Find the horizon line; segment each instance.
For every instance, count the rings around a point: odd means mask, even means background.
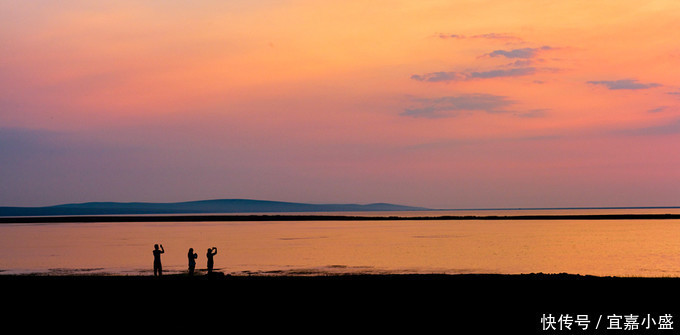
[[[661,209],[680,208],[680,205],[672,206],[577,206],[549,207],[484,207],[462,208],[433,208],[420,206],[386,202],[372,202],[366,203],[348,202],[326,203],[300,202],[277,200],[250,199],[248,198],[214,198],[212,199],[191,200],[164,202],[140,201],[92,201],[80,202],[62,203],[53,205],[33,206],[12,206],[0,205],[0,207],[29,208],[52,207],[70,205],[79,205],[101,203],[132,204],[176,204],[206,201],[235,200],[240,200],[266,202],[273,202],[293,204],[318,205],[318,206],[331,205],[357,205],[361,206],[374,205],[389,205],[407,207],[411,207],[415,210],[446,211],[470,211],[477,210],[481,211],[504,210],[565,210],[588,209]]]

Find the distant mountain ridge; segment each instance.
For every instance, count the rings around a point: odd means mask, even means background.
[[[214,200],[206,200],[168,203],[124,202],[94,202],[38,207],[0,207],[0,216],[44,216],[67,215],[120,215],[143,214],[195,214],[218,213],[263,213],[286,212],[340,212],[363,211],[411,211],[428,210],[428,208],[398,205],[386,203],[360,204],[316,204],[244,199],[218,199]]]

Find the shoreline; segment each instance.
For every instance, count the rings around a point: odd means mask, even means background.
[[[384,274],[344,273],[301,275],[269,275],[265,274],[241,275],[225,274],[221,272],[216,272],[211,275],[201,274],[190,276],[184,273],[168,274],[158,277],[151,275],[136,274],[132,275],[106,274],[46,274],[42,273],[20,274],[4,274],[0,273],[0,280],[43,280],[48,281],[53,280],[57,281],[64,280],[124,280],[128,281],[141,280],[172,281],[198,281],[202,280],[221,281],[362,281],[446,281],[553,281],[674,281],[680,282],[680,277],[644,277],[622,276],[601,276],[561,273],[494,274],[490,273],[468,274],[451,274],[433,273],[411,274]]]
[[[500,216],[494,215],[484,216],[470,215],[454,216],[450,215],[434,216],[363,216],[341,215],[285,215],[281,214],[265,215],[260,214],[246,215],[225,215],[221,214],[209,215],[204,214],[188,215],[160,215],[110,215],[56,216],[30,216],[0,217],[0,224],[19,223],[83,223],[106,222],[206,222],[223,221],[227,222],[236,221],[409,221],[418,220],[422,221],[441,220],[447,221],[466,220],[659,220],[680,219],[680,214],[603,214],[545,215],[518,215]]]

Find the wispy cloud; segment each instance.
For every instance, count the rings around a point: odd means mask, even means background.
[[[448,34],[440,33],[436,35],[436,36],[442,39],[462,39],[466,38],[465,36],[458,34]]]
[[[513,67],[526,67],[530,66],[534,64],[534,60],[526,59],[521,59],[523,60],[518,60],[506,65],[506,66]]]
[[[434,35],[442,39],[468,39],[466,38],[474,39],[487,39],[507,41],[512,41],[519,42],[523,40],[522,38],[510,34],[502,33],[495,33],[479,34],[468,36],[463,35],[459,34],[443,33],[439,33]]]
[[[108,155],[116,151],[129,150],[133,148],[107,144],[86,135],[69,133],[40,129],[16,128],[0,127],[0,164],[19,161],[26,158],[37,158],[74,157],[84,157],[88,156],[97,159]]]
[[[420,75],[412,75],[410,78],[414,80],[428,82],[439,82],[454,81],[465,80],[469,77],[465,73],[457,72],[433,72]]]
[[[513,112],[513,115],[523,118],[538,118],[545,117],[549,109],[532,109],[534,110],[524,111],[519,111]]]
[[[668,106],[663,106],[655,108],[654,108],[647,111],[649,113],[657,113],[662,112],[668,108]]]
[[[662,86],[661,84],[655,83],[641,83],[634,79],[623,79],[625,80],[603,81],[588,81],[587,83],[595,85],[601,85],[606,87],[611,90],[632,90],[647,89]]]
[[[652,136],[671,135],[680,134],[680,119],[676,119],[670,121],[666,123],[653,126],[635,128],[620,130],[614,132],[622,135],[637,136]]]
[[[499,40],[505,40],[522,41],[522,38],[510,34],[502,33],[486,33],[488,34],[484,34],[474,35],[470,37],[473,38],[494,39]]]
[[[459,112],[468,111],[482,111],[490,113],[499,113],[503,112],[503,108],[513,105],[515,102],[504,96],[493,95],[489,94],[464,94],[456,96],[449,96],[437,98],[416,99],[420,106],[415,108],[407,108],[400,114],[404,116],[431,118],[436,118],[457,116]]]
[[[512,77],[530,75],[536,73],[537,69],[533,67],[522,67],[524,68],[519,68],[503,69],[495,70],[480,72],[470,72],[470,78],[474,79],[477,78],[488,79],[486,78],[508,77]]]
[[[434,72],[421,75],[412,75],[410,79],[426,82],[437,82],[462,81],[476,79],[486,79],[504,77],[513,77],[530,75],[536,73],[537,69],[534,67],[519,67],[521,68],[501,69],[487,71],[459,72]]]
[[[536,57],[540,51],[549,50],[553,49],[549,46],[545,46],[538,48],[524,48],[508,50],[495,50],[491,53],[485,54],[485,56],[494,57],[504,57],[513,59],[517,58],[522,59],[528,59]]]

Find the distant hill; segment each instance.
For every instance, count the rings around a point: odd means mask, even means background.
[[[0,207],[0,216],[43,216],[66,215],[104,215],[159,214],[238,213],[263,213],[286,212],[337,212],[370,211],[408,211],[429,210],[426,208],[406,206],[385,203],[363,204],[314,204],[244,199],[220,199],[216,200],[209,200],[169,203],[155,203],[133,202],[129,203],[113,202],[93,202],[77,204],[69,204],[41,207]]]

